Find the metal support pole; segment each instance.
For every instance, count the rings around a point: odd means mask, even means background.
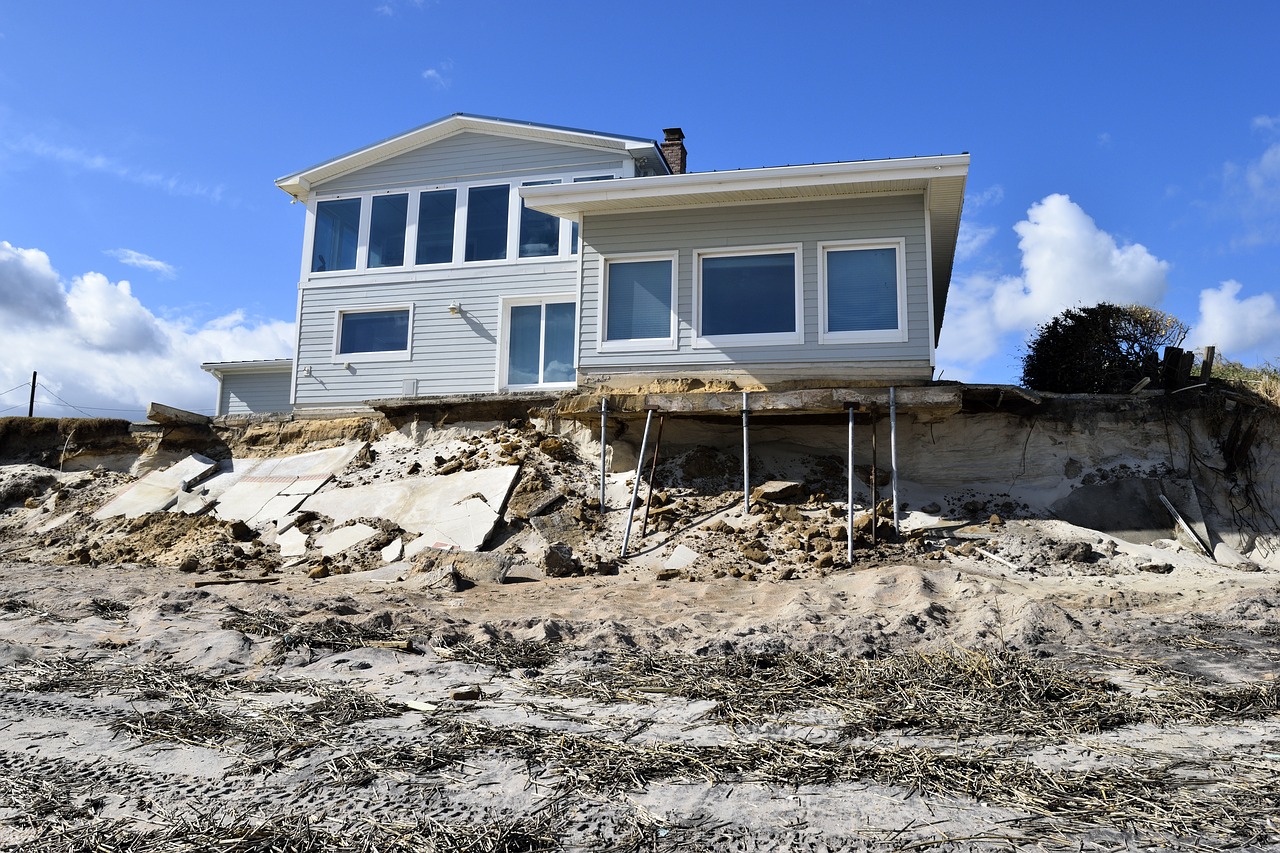
[[[643,540],[647,534],[647,524],[652,504],[652,498],[657,465],[659,456],[661,439],[665,420],[665,414],[660,414],[659,428],[655,440],[655,446],[648,483],[649,497],[646,503],[646,508],[642,526],[641,539]]]
[[[748,392],[743,391],[742,397],[743,463],[743,514],[744,518],[749,514],[750,498],[749,473],[748,406]]]
[[[901,536],[900,526],[898,491],[898,471],[896,453],[896,409],[895,388],[891,385],[889,389],[891,472],[893,507],[893,522],[895,535]]]
[[[605,498],[606,482],[607,429],[607,399],[602,395],[601,400],[601,431],[600,442],[601,446],[600,457],[599,500],[599,512],[603,515],[606,511],[606,502]]]
[[[872,418],[872,430],[871,443],[872,453],[869,484],[871,503],[871,543],[874,547],[877,543],[878,503],[877,439],[878,425],[878,410],[873,409]]]
[[[31,382],[28,417],[33,417],[35,396],[37,384],[37,372],[33,371]]]
[[[854,529],[853,522],[855,478],[854,467],[854,407],[850,406],[848,412],[847,461],[847,544],[848,558],[851,565],[853,561],[853,551]]]
[[[626,557],[633,520],[635,503],[637,496],[641,477],[643,460],[647,447],[647,440],[649,433],[653,411],[651,408],[647,414],[645,426],[633,481],[633,490],[630,502],[627,507],[627,519],[621,551],[619,557]]]

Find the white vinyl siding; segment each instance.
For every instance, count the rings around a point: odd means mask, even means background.
[[[928,376],[930,349],[928,268],[923,195],[914,193],[857,199],[830,199],[586,216],[584,220],[583,293],[581,303],[579,372],[621,375],[630,371],[679,373],[717,367],[765,372],[775,378],[823,364],[882,364],[902,374],[918,363]],[[695,348],[697,254],[702,251],[748,250],[780,245],[798,245],[802,305],[803,333],[798,343],[783,345]],[[901,242],[906,340],[878,342],[820,342],[820,245],[858,241]],[[633,354],[595,346],[600,334],[601,255],[610,258],[631,254],[678,252],[677,291],[678,335],[675,349],[646,353],[641,364]]]
[[[286,412],[291,408],[290,401],[291,365],[284,365],[278,369],[228,372],[223,375],[220,382],[217,415],[259,414]]]

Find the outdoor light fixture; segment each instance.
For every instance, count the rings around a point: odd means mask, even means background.
[[[449,312],[453,315],[457,315],[461,313],[461,303],[455,300],[449,306]]]

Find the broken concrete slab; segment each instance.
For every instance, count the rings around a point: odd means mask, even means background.
[[[303,498],[314,493],[368,447],[363,441],[341,446],[277,459],[237,460],[235,468],[236,481],[219,496],[215,514],[225,520],[243,520],[253,525],[281,519],[296,508],[296,504],[289,506],[289,500],[275,500],[282,496],[298,496]]]
[[[201,455],[194,454],[162,470],[153,472],[143,477],[92,515],[96,519],[123,516],[131,518],[171,508],[177,502],[178,496],[210,476],[217,470],[217,463]]]
[[[404,542],[403,538],[397,538],[380,550],[380,554],[384,562],[389,563],[394,563],[401,560],[404,554]]]
[[[664,567],[678,572],[686,569],[703,559],[703,555],[687,546],[681,544],[676,546],[672,553],[664,563]]]
[[[475,552],[427,548],[421,552],[414,562],[415,573],[428,573],[445,568],[474,583],[504,583],[509,572],[516,561],[515,556],[493,552]]]
[[[771,480],[752,488],[751,495],[751,501],[766,500],[772,502],[784,502],[798,500],[804,498],[804,487],[802,483],[793,481]]]
[[[403,530],[421,534],[406,550],[406,556],[419,554],[423,547],[452,547],[473,551],[481,548],[495,527],[518,474],[516,465],[441,475],[320,492],[306,499],[301,508],[330,516],[337,525],[358,517],[384,518],[398,524]]]
[[[336,529],[318,538],[316,544],[320,547],[322,556],[334,556],[358,545],[378,533],[378,529],[362,523],[358,523]]]
[[[278,534],[276,538],[276,543],[283,558],[296,557],[305,555],[307,551],[307,545],[308,535],[294,527]]]

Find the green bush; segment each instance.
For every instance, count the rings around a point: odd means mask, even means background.
[[[1022,385],[1037,390],[1065,393],[1125,393],[1144,377],[1149,377],[1155,386],[1159,384],[1161,351],[1164,347],[1181,345],[1189,328],[1170,314],[1145,306],[1102,303],[1094,306],[1067,309],[1035,330],[1023,359]]]

